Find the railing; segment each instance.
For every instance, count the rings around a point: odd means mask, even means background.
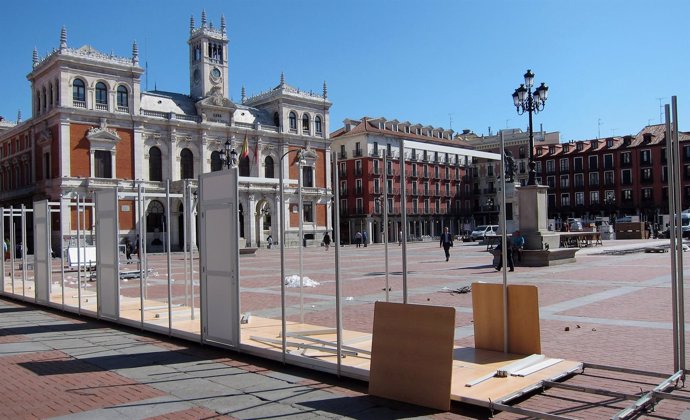
[[[343,151],[338,153],[338,158],[341,159],[347,159],[347,152]]]
[[[85,101],[77,100],[73,100],[73,106],[77,108],[86,108],[86,103]]]
[[[378,150],[374,150],[370,152],[370,156],[373,157],[379,157],[380,155],[380,151]]]
[[[355,157],[362,157],[362,149],[355,149],[353,155]]]
[[[129,107],[125,106],[117,106],[117,111],[123,113],[128,113],[129,111]]]
[[[96,103],[96,110],[107,111],[108,111],[108,104],[106,103]]]

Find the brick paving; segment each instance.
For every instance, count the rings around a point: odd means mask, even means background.
[[[70,418],[385,418],[487,418],[489,410],[454,403],[450,413],[441,413],[366,396],[366,384],[171,339],[146,334],[87,318],[75,318],[0,298],[0,369],[13,379],[0,384],[0,395],[11,396],[0,407],[0,418],[42,418],[66,416]],[[670,255],[666,253],[603,254],[604,249],[643,246],[637,241],[605,241],[605,246],[580,250],[575,264],[547,267],[519,267],[508,276],[509,283],[532,284],[539,288],[542,350],[547,356],[672,374]],[[456,307],[456,345],[473,346],[471,295],[452,292],[475,281],[502,282],[502,274],[494,270],[485,247],[474,243],[456,243],[448,263],[435,242],[411,243],[408,248],[408,302]],[[344,328],[370,333],[374,301],[385,299],[383,245],[373,245],[366,248],[340,247]],[[280,317],[279,250],[260,249],[255,256],[241,257],[241,310],[261,316]],[[310,247],[304,250],[304,275],[321,284],[302,289],[306,322],[326,326],[335,326],[334,252]],[[630,404],[630,400],[550,388],[517,402],[516,406],[578,418],[608,418]],[[616,373],[588,370],[569,379],[569,383],[635,393],[655,387],[662,379],[631,376],[619,381]],[[167,297],[167,269],[164,256],[150,255],[149,265],[154,271],[147,283],[147,298]],[[389,249],[390,301],[402,301],[401,248],[394,244]],[[690,418],[690,404],[665,400],[643,418]],[[173,302],[183,302],[186,290],[183,260],[177,254],[173,262]],[[287,288],[288,319],[299,320],[299,289]],[[297,249],[287,249],[286,275],[298,273]],[[138,278],[124,283],[123,295],[137,297],[140,291]],[[509,413],[496,413],[498,419],[523,418]],[[193,290],[198,305],[198,279]],[[673,393],[690,395],[684,388]]]

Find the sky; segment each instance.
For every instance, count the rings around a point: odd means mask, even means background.
[[[534,116],[534,128],[561,132],[561,142],[638,133],[645,125],[662,123],[661,107],[677,95],[680,130],[690,130],[690,35],[687,24],[690,13],[690,1],[680,0],[305,0],[118,0],[28,0],[4,2],[0,19],[1,92],[0,115],[14,121],[20,109],[25,121],[31,113],[30,85],[25,77],[30,71],[34,46],[42,58],[59,45],[61,26],[67,27],[69,48],[88,44],[100,51],[131,58],[133,40],[138,42],[141,66],[148,64],[141,89],[189,93],[188,44],[190,15],[200,25],[202,9],[217,28],[222,14],[226,18],[229,40],[229,82],[231,99],[239,103],[242,85],[250,96],[277,86],[282,71],[288,85],[320,93],[326,80],[331,108],[331,131],[338,129],[345,118],[380,117],[487,135],[508,127],[527,130],[528,116],[517,114],[511,96],[528,68],[535,72],[535,82],[549,85],[549,97],[544,110]]]

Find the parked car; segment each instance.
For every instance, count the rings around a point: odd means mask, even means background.
[[[484,237],[491,236],[495,236],[499,225],[479,225],[471,232],[470,237],[473,241],[476,240],[482,240],[486,238]]]

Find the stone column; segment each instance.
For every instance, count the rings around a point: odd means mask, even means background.
[[[258,242],[256,236],[257,220],[256,203],[254,194],[249,194],[247,198],[247,207],[244,212],[245,214],[245,219],[244,223],[245,227],[244,231],[245,233],[246,246],[249,247],[256,246]]]
[[[548,186],[540,185],[527,185],[519,188],[518,195],[520,212],[519,219],[521,232],[525,238],[525,249],[529,250],[554,249],[560,247],[560,236],[552,233],[548,230],[548,205],[547,196]]]

